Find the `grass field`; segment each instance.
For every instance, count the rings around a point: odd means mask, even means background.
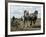
[[[37,20],[35,24],[31,23],[33,24],[30,26],[30,22],[29,21],[24,24],[24,21],[16,20],[15,19],[14,23],[11,23],[11,31],[29,31],[36,30],[40,30],[41,28],[41,19],[40,18],[38,19]],[[15,22],[16,21],[18,22]]]

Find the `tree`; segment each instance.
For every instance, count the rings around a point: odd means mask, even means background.
[[[12,21],[16,20],[15,19],[14,15],[12,18]]]
[[[11,25],[14,26],[15,19],[14,15],[11,20]]]

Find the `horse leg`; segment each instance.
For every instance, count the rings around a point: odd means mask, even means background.
[[[35,20],[33,22],[35,25]]]
[[[31,22],[30,27],[32,24],[32,19]]]
[[[36,21],[36,20],[34,20],[33,22],[35,25]]]

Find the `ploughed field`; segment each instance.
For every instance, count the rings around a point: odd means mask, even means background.
[[[14,20],[14,22],[11,22],[11,28],[10,26],[12,32],[13,31],[29,31],[36,30],[40,30],[41,28],[41,19],[40,18],[38,19],[37,20],[35,24],[32,23],[32,25],[29,24],[32,22],[27,21],[27,23],[26,21],[24,25],[24,21],[18,20]]]

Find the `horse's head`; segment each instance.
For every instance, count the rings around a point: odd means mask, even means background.
[[[38,12],[39,11],[35,10],[34,15],[37,16],[38,16]]]
[[[25,9],[24,13],[28,12],[26,11]]]
[[[35,10],[34,14],[38,14],[38,12],[39,11]]]
[[[24,14],[25,16],[29,16],[29,12],[26,10],[25,9]]]

